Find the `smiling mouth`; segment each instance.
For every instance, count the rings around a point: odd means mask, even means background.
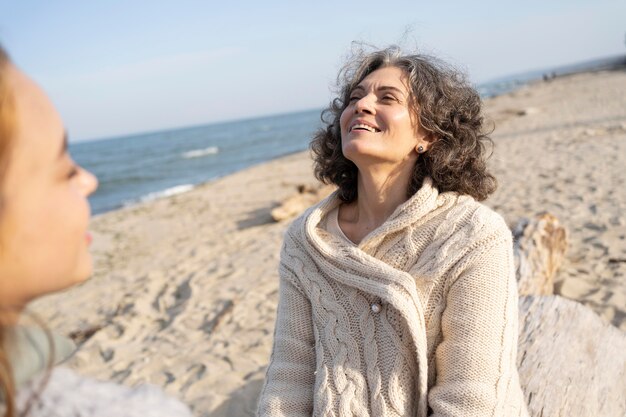
[[[357,124],[353,126],[352,126],[350,130],[351,132],[356,130],[361,131],[365,131],[373,133],[377,133],[381,131],[380,130],[374,127],[368,125],[362,124]]]

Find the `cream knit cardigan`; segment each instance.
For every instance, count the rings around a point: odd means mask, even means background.
[[[516,368],[516,354],[518,330],[517,297],[512,250],[511,233],[500,216],[471,198],[451,192],[439,194],[428,177],[419,191],[392,214],[386,222],[363,239],[358,246],[351,246],[324,230],[325,215],[340,204],[336,193],[308,210],[290,226],[286,234],[280,262],[280,295],[272,354],[259,404],[258,416],[373,416],[528,416]]]

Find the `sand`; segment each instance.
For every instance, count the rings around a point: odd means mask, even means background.
[[[51,328],[83,341],[78,352],[67,365],[85,374],[126,384],[153,383],[190,405],[197,416],[252,416],[270,352],[277,299],[277,264],[282,235],[288,223],[273,223],[269,213],[280,201],[296,192],[297,184],[314,184],[308,152],[302,152],[236,173],[183,194],[101,215],[93,219],[95,274],[88,282],[65,292],[43,298],[31,306]],[[626,331],[626,174],[626,71],[577,74],[534,84],[486,102],[486,114],[495,124],[495,151],[490,163],[500,183],[499,191],[486,202],[512,225],[521,217],[547,211],[557,216],[568,229],[570,248],[556,283],[556,293],[589,306],[606,321]]]

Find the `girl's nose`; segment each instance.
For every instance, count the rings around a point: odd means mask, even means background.
[[[81,187],[84,191],[86,196],[88,196],[96,190],[98,186],[98,181],[96,176],[90,172],[81,167],[81,177],[80,181]]]

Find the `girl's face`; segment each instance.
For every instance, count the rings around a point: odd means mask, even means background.
[[[61,119],[49,100],[40,88],[16,68],[10,65],[4,70],[15,109],[15,123],[8,158],[8,164],[0,185],[0,305],[20,307],[37,296],[63,289],[88,278],[92,270],[92,262],[88,249],[91,238],[88,232],[90,209],[87,198],[97,187],[97,180],[93,175],[75,164],[67,153],[67,140]]]

